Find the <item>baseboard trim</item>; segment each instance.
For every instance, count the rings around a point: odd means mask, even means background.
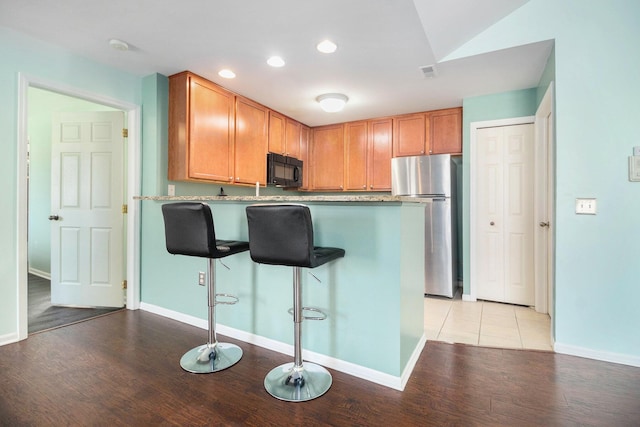
[[[397,390],[402,391],[409,379],[417,361],[426,343],[426,336],[423,335],[414,350],[408,363],[400,377],[389,374],[314,352],[303,350],[303,358],[311,362],[384,386]],[[216,324],[217,332],[223,335],[270,350],[285,354],[293,357],[294,349],[292,345],[243,331],[223,325]],[[206,330],[208,326],[208,321],[141,301],[139,309]]]
[[[44,279],[51,280],[51,274],[47,272],[42,271],[37,269],[31,268],[29,268],[28,273],[40,277]]]
[[[7,334],[0,336],[0,346],[4,346],[5,345],[14,343],[19,341],[19,338],[17,333],[9,333],[11,334]]]
[[[581,347],[564,344],[555,342],[554,347],[554,351],[557,353],[575,356],[602,361],[636,367],[640,367],[640,357],[603,351],[593,350]]]

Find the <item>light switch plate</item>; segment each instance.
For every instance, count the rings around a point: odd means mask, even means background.
[[[576,214],[581,214],[596,215],[596,198],[576,198]]]
[[[629,181],[635,182],[640,181],[640,155],[636,155],[634,156],[630,156],[629,159]]]
[[[171,184],[169,184],[168,187],[168,196],[175,196],[175,185]]]

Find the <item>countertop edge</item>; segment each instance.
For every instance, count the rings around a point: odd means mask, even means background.
[[[405,202],[416,203],[422,203],[428,199],[405,196],[134,196],[132,200],[171,201],[217,201],[240,202],[329,202],[358,203],[401,203]]]

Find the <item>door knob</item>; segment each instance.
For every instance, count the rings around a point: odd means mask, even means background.
[[[51,221],[51,220],[56,221],[58,221],[60,219],[58,215],[51,215],[47,218]]]
[[[549,227],[550,223],[549,225],[549,222],[541,222],[539,223],[540,227]]]

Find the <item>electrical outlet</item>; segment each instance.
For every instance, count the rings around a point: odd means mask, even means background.
[[[201,286],[205,286],[205,280],[206,276],[205,272],[199,272],[198,275],[198,284]]]
[[[576,201],[576,209],[575,207],[576,214],[583,214],[596,215],[596,198],[577,198]]]
[[[175,196],[175,185],[171,184],[169,184],[168,187],[168,196]]]

